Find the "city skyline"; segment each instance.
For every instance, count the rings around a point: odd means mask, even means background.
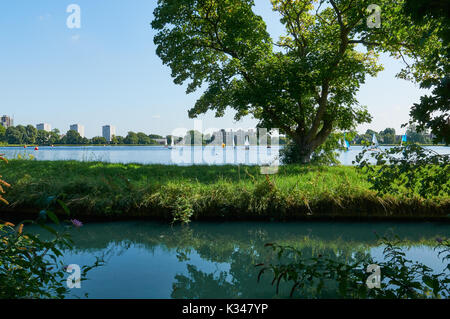
[[[188,131],[197,129],[195,124],[191,127],[177,128],[173,129],[169,134],[163,134],[150,130],[138,131],[140,130],[127,130],[124,135],[117,134],[117,126],[111,125],[100,125],[101,129],[99,134],[95,134],[91,136],[86,136],[85,131],[85,126],[79,123],[75,124],[71,124],[67,130],[56,127],[53,128],[51,124],[47,123],[40,123],[35,125],[26,123],[24,124],[8,125],[11,126],[16,126],[20,125],[25,126],[32,125],[38,130],[44,130],[49,132],[51,131],[58,130],[63,137],[69,130],[73,130],[80,134],[80,136],[84,138],[104,137],[110,143],[112,136],[120,136],[125,137],[130,132],[140,133],[141,132],[150,135],[158,135],[163,137],[172,136],[184,137]],[[213,135],[221,131],[237,133],[240,131],[246,131],[251,132],[259,129],[256,127],[249,127],[245,128],[240,126],[229,128],[201,128],[204,135],[212,134]],[[357,130],[357,134],[363,134],[368,130],[379,132],[389,127],[385,127],[378,131],[370,127],[365,130]],[[10,117],[7,115],[3,115],[0,120],[0,124],[4,126],[4,118],[9,118],[10,123],[14,124],[14,118]],[[105,135],[105,127],[110,127],[112,133],[108,139]],[[401,136],[406,134],[406,128],[402,128],[399,133],[396,129],[396,135]],[[284,137],[284,134],[279,134],[277,129],[274,129],[269,135],[275,136],[279,135]],[[423,132],[424,134],[428,134],[427,132]]]

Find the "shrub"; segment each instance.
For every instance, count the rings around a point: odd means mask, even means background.
[[[354,162],[358,164],[358,169],[366,175],[367,179],[371,184],[371,189],[375,190],[380,194],[400,194],[409,197],[415,196],[415,193],[424,198],[431,198],[435,196],[448,196],[450,193],[450,154],[445,155],[441,155],[429,149],[427,149],[415,144],[407,144],[407,145],[395,147],[377,152],[371,152],[368,156],[364,156],[370,151],[366,148],[359,154]],[[376,166],[370,162],[376,160]]]
[[[15,225],[9,222],[0,222],[0,299],[43,298],[64,298],[70,291],[66,284],[65,276],[67,275],[66,268],[61,259],[63,249],[72,249],[72,241],[68,229],[74,226],[79,228],[83,224],[76,220],[66,221],[65,231],[60,233],[46,223],[48,219],[59,225],[60,221],[53,212],[48,209],[55,201],[59,203],[68,216],[70,213],[66,205],[50,196],[47,200],[47,208],[41,211],[36,221],[25,221]],[[36,224],[53,235],[53,240],[41,240],[40,237],[26,232],[24,224]],[[80,281],[86,280],[87,272],[103,263],[98,257],[93,266],[85,266],[81,267]],[[10,187],[8,183],[0,179],[0,200],[6,204],[9,203],[1,196],[4,192],[2,186]],[[0,159],[7,161],[0,154]]]

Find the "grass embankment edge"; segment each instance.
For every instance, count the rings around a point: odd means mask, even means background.
[[[187,167],[160,165],[116,164],[96,162],[13,160],[0,169],[2,177],[12,185],[4,194],[10,205],[0,205],[0,219],[14,217],[18,218],[36,216],[39,211],[46,208],[49,196],[60,199],[70,208],[71,218],[88,220],[152,219],[170,221],[177,220],[279,220],[283,221],[298,220],[411,220],[449,221],[450,201],[449,196],[426,199],[416,196],[410,198],[390,195],[378,196],[354,167],[322,167],[289,165],[280,167],[279,174],[270,176],[260,175],[258,166],[193,166]],[[50,209],[63,216],[64,211],[54,204]]]

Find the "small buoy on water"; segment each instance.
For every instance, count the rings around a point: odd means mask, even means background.
[[[27,148],[27,146],[25,145],[22,147]]]
[[[225,148],[226,145],[223,143],[222,144],[222,148]]]
[[[36,150],[39,150],[39,148],[37,147],[33,148]]]

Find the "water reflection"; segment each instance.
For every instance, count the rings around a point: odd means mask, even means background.
[[[421,223],[336,223],[318,222],[288,223],[193,223],[190,227],[180,226],[171,227],[166,224],[151,222],[132,221],[98,224],[88,224],[72,233],[75,244],[74,250],[65,255],[65,263],[91,264],[95,261],[95,257],[102,254],[106,256],[106,265],[90,272],[88,281],[84,282],[80,291],[75,291],[76,295],[81,297],[87,292],[90,298],[281,298],[289,296],[290,286],[282,285],[279,295],[276,295],[269,274],[263,275],[261,283],[257,283],[258,270],[255,265],[262,262],[276,261],[272,250],[264,247],[265,243],[272,242],[290,245],[300,249],[305,256],[327,255],[340,260],[349,260],[356,258],[356,254],[370,254],[375,257],[381,255],[381,250],[376,247],[376,238],[373,233],[374,229],[379,234],[397,234],[400,238],[408,240],[410,248],[407,254],[411,258],[426,264],[437,271],[441,271],[443,266],[432,248],[436,237],[450,237],[450,228],[448,224]],[[334,297],[325,293],[322,297]]]
[[[90,161],[100,161],[116,163],[166,164],[184,165],[201,164],[211,165],[234,164],[261,165],[264,164],[270,164],[279,158],[279,152],[282,147],[273,146],[269,149],[262,147],[251,146],[249,151],[241,146],[235,148],[231,147],[209,146],[204,147],[200,146],[191,147],[189,146],[178,146],[172,149],[156,146],[105,146],[69,147],[59,146],[57,147],[41,147],[37,152],[30,148],[25,149],[17,147],[0,147],[0,153],[4,153],[8,159],[15,158],[19,155],[26,158],[30,155],[34,156],[38,160],[67,160]],[[343,151],[339,153],[339,160],[344,165],[352,165],[352,162],[362,150],[362,146],[352,146],[349,151]],[[435,147],[427,147],[441,154],[445,154],[450,153],[450,147],[437,146]],[[388,148],[383,146],[382,149]]]

